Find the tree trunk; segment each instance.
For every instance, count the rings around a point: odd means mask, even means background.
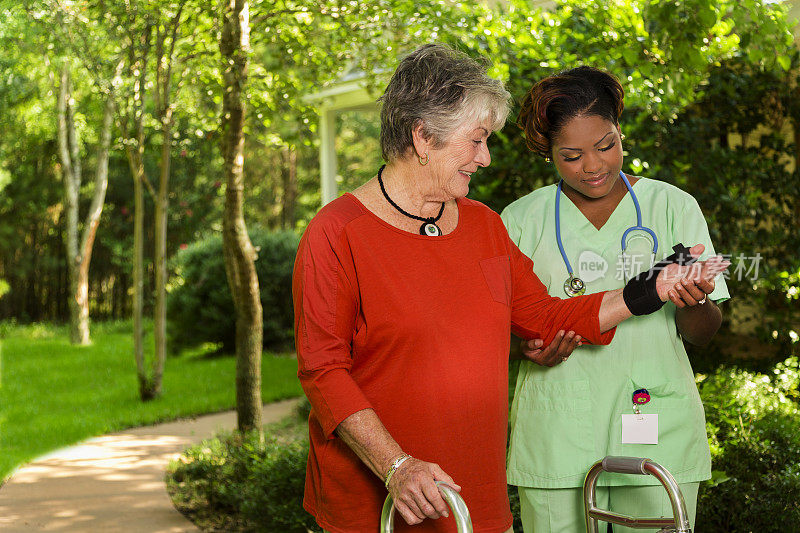
[[[161,118],[163,143],[161,152],[159,186],[155,199],[154,232],[155,249],[154,258],[154,288],[155,294],[154,327],[155,355],[153,360],[152,389],[153,397],[161,395],[161,386],[166,357],[166,289],[167,277],[166,260],[168,197],[168,188],[170,172],[172,132],[171,128],[172,120],[172,112],[170,107],[166,107],[164,114]]]
[[[226,272],[234,303],[236,315],[236,347],[237,363],[236,388],[238,429],[242,432],[261,429],[261,362],[263,329],[259,285],[255,268],[256,252],[249,238],[243,214],[244,165],[244,137],[243,130],[245,115],[243,92],[247,79],[249,44],[249,8],[247,0],[226,0],[224,4],[223,25],[220,41],[224,78],[223,115],[223,140],[224,170],[226,181],[226,193],[223,223],[223,246]]]
[[[158,189],[152,192],[154,199],[154,291],[155,295],[154,324],[154,355],[150,390],[152,397],[160,396],[164,366],[166,361],[166,295],[167,273],[167,247],[168,197],[171,157],[173,116],[173,107],[171,100],[172,69],[174,65],[174,53],[184,5],[185,1],[180,3],[177,11],[170,17],[169,31],[157,31],[154,93],[156,116],[160,125],[162,140]],[[166,40],[169,35],[169,47],[165,48]],[[182,83],[179,77],[178,89]]]
[[[283,194],[282,211],[282,226],[286,229],[294,229],[296,220],[295,217],[295,207],[297,195],[297,153],[294,147],[289,146],[283,150],[284,156],[284,163],[282,166]]]
[[[78,270],[78,285],[75,297],[79,307],[78,328],[83,344],[90,343],[89,330],[89,298],[88,294],[89,270],[93,248],[104,204],[108,183],[108,166],[111,132],[115,106],[113,92],[109,92],[106,97],[103,114],[103,119],[97,156],[94,195],[85,220],[81,243]]]
[[[88,323],[88,299],[87,288],[82,277],[81,267],[83,262],[78,241],[79,195],[81,180],[80,154],[74,120],[74,109],[72,99],[69,65],[65,61],[61,72],[57,103],[58,137],[58,146],[65,189],[65,211],[66,215],[65,244],[69,277],[69,293],[70,339],[73,344],[85,345],[90,343]]]
[[[134,353],[137,369],[140,397],[143,400],[153,399],[150,383],[145,365],[143,346],[143,301],[144,279],[144,188],[145,172],[143,158],[143,146],[139,143],[135,148],[128,146],[127,151],[129,164],[134,183],[134,231],[133,254],[133,325]]]
[[[793,125],[794,144],[795,152],[795,168],[796,170],[800,168],[800,117],[794,119],[792,123]],[[796,91],[797,92],[800,97],[800,90]]]
[[[795,175],[800,174],[800,118],[792,120],[795,152],[794,169]],[[796,213],[800,212],[800,197],[794,197],[794,212]],[[794,91],[800,95],[800,89]]]
[[[93,247],[106,195],[108,180],[108,162],[112,123],[115,109],[113,91],[109,91],[104,107],[96,167],[94,194],[85,222],[83,233],[79,242],[78,222],[79,216],[79,198],[82,175],[80,160],[80,150],[74,123],[74,106],[72,100],[69,64],[65,62],[62,69],[57,100],[58,138],[59,155],[62,165],[65,188],[65,201],[66,223],[65,240],[69,286],[70,337],[72,344],[90,345],[89,314],[89,269]]]
[[[143,308],[144,275],[144,248],[145,188],[155,197],[155,192],[147,177],[144,164],[145,142],[144,117],[145,109],[145,97],[148,86],[148,57],[151,46],[151,37],[152,25],[146,23],[144,30],[141,34],[130,34],[128,68],[134,81],[130,98],[132,103],[127,115],[122,115],[123,124],[122,128],[129,137],[125,145],[130,169],[134,184],[134,228],[132,285],[133,293],[132,303],[134,354],[136,364],[140,399],[145,401],[156,398],[155,390],[160,390],[160,384],[155,384],[149,375],[144,354]],[[127,128],[131,119],[131,131]]]

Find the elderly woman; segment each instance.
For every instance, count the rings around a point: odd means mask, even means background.
[[[578,333],[572,342],[609,343],[615,326],[634,312],[647,313],[661,306],[677,275],[690,269],[671,264],[647,280],[633,280],[629,289],[564,300],[551,297],[532,271],[532,262],[511,242],[499,216],[483,205],[465,198],[473,174],[491,162],[486,140],[504,124],[510,98],[500,82],[488,77],[480,64],[442,45],[425,45],[402,60],[383,95],[381,146],[386,163],[369,182],[325,206],[310,223],[299,246],[293,281],[299,377],[312,406],[309,423],[310,445],[304,506],[325,530],[333,532],[375,532],[387,489],[412,531],[455,531],[454,520],[435,520],[449,514],[434,482],[439,479],[459,489],[471,512],[475,532],[503,533],[512,527],[505,478],[508,355],[511,326],[522,338],[540,338],[549,343],[561,329]],[[715,264],[710,261],[691,275],[706,276]],[[399,520],[397,531],[410,528]]]

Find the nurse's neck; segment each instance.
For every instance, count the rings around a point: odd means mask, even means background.
[[[591,223],[599,230],[603,227],[622,200],[628,192],[627,188],[621,178],[617,176],[614,184],[609,192],[602,196],[589,196],[569,186],[565,180],[563,183],[562,191]],[[632,186],[639,179],[628,175],[628,179]]]

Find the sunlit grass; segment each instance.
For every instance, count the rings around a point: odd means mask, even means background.
[[[146,403],[139,401],[131,328],[129,322],[94,324],[92,331],[92,346],[82,347],[69,345],[67,328],[41,324],[0,328],[0,464],[0,479],[5,479],[16,466],[44,453],[101,434],[177,418],[234,408],[235,402],[235,358],[230,356],[211,356],[212,347],[205,347],[168,358],[164,371],[162,396]],[[296,375],[296,361],[290,356],[265,353],[262,362],[262,397],[265,402],[301,395],[301,390]]]

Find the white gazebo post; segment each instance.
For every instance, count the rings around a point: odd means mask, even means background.
[[[337,197],[337,185],[336,181],[337,169],[337,165],[335,145],[336,131],[336,111],[322,108],[320,116],[319,128],[320,142],[320,150],[319,154],[320,164],[321,188],[321,195],[322,205],[325,205]]]
[[[350,71],[334,83],[319,92],[304,96],[304,101],[311,103],[318,103],[320,115],[319,129],[320,141],[320,169],[322,206],[336,198],[338,194],[336,178],[337,174],[337,164],[335,143],[336,135],[336,118],[340,112],[356,110],[375,111],[379,109],[375,96],[368,91],[365,73],[358,71]]]

